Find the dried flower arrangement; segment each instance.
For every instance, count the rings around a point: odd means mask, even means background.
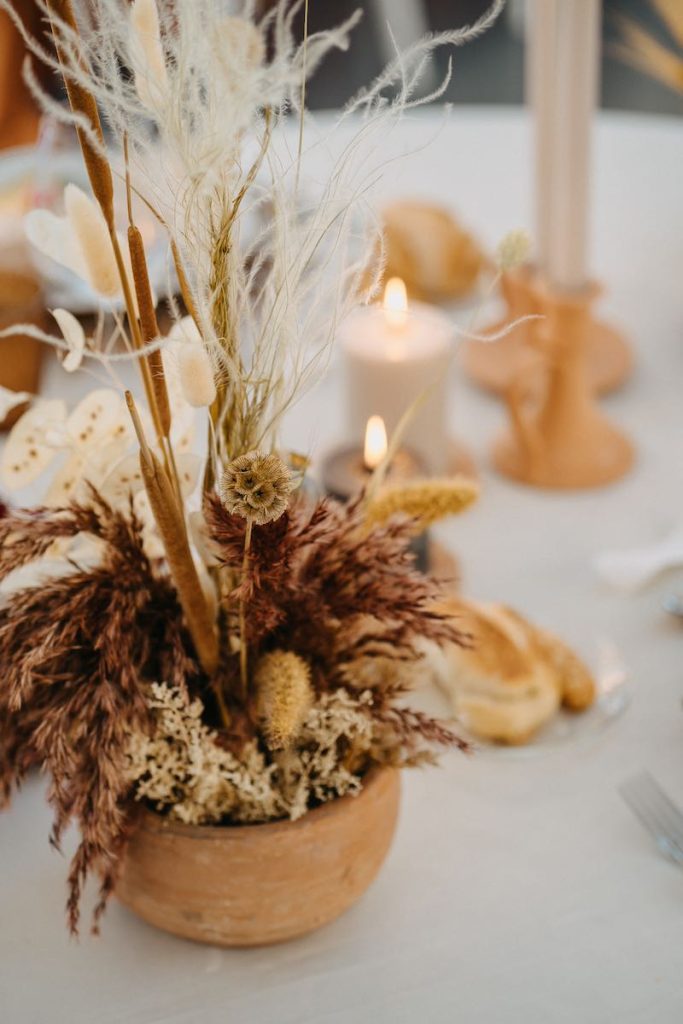
[[[14,584],[0,605],[0,783],[4,800],[36,765],[49,773],[56,845],[69,821],[76,820],[82,837],[69,874],[69,924],[76,931],[83,883],[91,871],[102,879],[96,922],[111,892],[140,804],[184,823],[224,825],[299,817],[323,802],[358,791],[372,766],[422,764],[439,746],[464,746],[452,732],[404,704],[422,639],[460,641],[456,627],[437,610],[438,586],[415,570],[408,546],[416,527],[461,510],[474,499],[473,486],[454,480],[362,496],[347,505],[309,498],[302,486],[307,460],[281,450],[277,435],[284,413],[324,369],[338,318],[363,297],[377,236],[363,193],[377,172],[376,139],[413,103],[417,82],[433,48],[443,43],[458,45],[482,32],[499,13],[500,1],[473,27],[425,40],[397,58],[372,86],[353,98],[343,116],[360,115],[358,130],[314,203],[303,211],[300,186],[306,80],[331,48],[345,49],[356,15],[338,29],[294,41],[291,23],[301,3],[282,0],[258,22],[248,0],[240,17],[226,17],[216,0],[96,0],[79,17],[71,0],[37,0],[52,28],[57,58],[27,38],[32,53],[64,76],[71,112],[55,108],[28,67],[27,80],[46,105],[77,129],[93,194],[68,186],[63,219],[39,210],[28,218],[32,242],[89,280],[116,324],[107,336],[103,319],[90,339],[68,310],[53,312],[62,338],[21,327],[60,349],[68,372],[85,364],[110,374],[115,386],[95,389],[70,413],[61,401],[39,402],[16,424],[3,455],[2,474],[9,486],[20,487],[59,462],[43,508],[12,513],[0,521],[0,581]],[[134,199],[166,229],[184,311],[171,299],[174,328],[161,339]],[[117,384],[124,361],[136,361],[142,376],[145,406]],[[13,574],[48,557],[62,566],[26,583]],[[301,116],[298,152],[287,149],[284,122],[290,108]],[[121,150],[119,162],[105,148],[100,110]],[[206,456],[193,453],[195,420],[205,423]],[[127,237],[118,231],[114,196],[125,197]],[[245,224],[265,210],[264,224],[249,243]]]

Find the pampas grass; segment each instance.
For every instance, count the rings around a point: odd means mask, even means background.
[[[145,107],[154,110],[156,103],[162,101],[168,78],[160,35],[159,21],[156,0],[134,0],[130,10],[131,46],[135,86],[139,98]]]
[[[252,23],[253,3],[245,0],[237,17],[227,18],[215,0],[178,0],[172,5],[140,0],[129,10],[120,0],[97,0],[92,21],[81,23],[75,36],[65,0],[36,0],[43,10],[52,9],[52,21],[66,77],[75,89],[92,94],[121,146],[127,142],[132,186],[168,229],[187,301],[217,373],[218,393],[212,411],[218,460],[226,462],[252,449],[275,446],[284,412],[326,369],[338,321],[363,297],[375,291],[381,269],[365,274],[380,232],[366,197],[384,165],[384,142],[405,111],[418,103],[419,81],[434,50],[440,46],[459,46],[483,32],[503,8],[502,0],[495,0],[487,14],[471,27],[428,37],[397,57],[375,83],[351,100],[339,123],[355,113],[363,118],[310,205],[299,187],[301,159],[289,149],[284,114],[292,109],[301,119],[302,79],[311,76],[331,49],[346,49],[359,12],[337,28],[312,35],[303,43],[293,37],[294,18],[299,4],[281,0],[257,23]],[[84,123],[82,102],[72,115],[93,151],[104,156],[97,129]],[[246,248],[242,223],[267,209],[269,223]],[[123,66],[133,67],[133,80],[120,73]],[[322,138],[314,145],[326,148],[331,140]],[[303,158],[309,153],[304,133]],[[55,68],[54,58],[42,55]]]

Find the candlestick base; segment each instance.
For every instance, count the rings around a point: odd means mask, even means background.
[[[538,353],[531,347],[534,329],[534,321],[520,325],[497,343],[470,341],[464,344],[461,356],[463,368],[472,381],[485,390],[503,396],[513,381],[523,373],[538,388],[542,387],[543,365]],[[633,354],[624,337],[617,329],[603,321],[591,317],[587,329],[586,347],[587,351],[586,372],[592,390],[598,394],[606,394],[622,387],[633,371]],[[508,309],[507,315],[501,320],[487,327],[486,333],[496,333],[516,318],[541,312],[535,302],[535,276],[531,267],[521,267],[503,275],[501,287]]]
[[[510,434],[501,437],[494,446],[492,460],[497,470],[504,475],[528,485],[551,489],[582,489],[602,486],[617,480],[629,471],[634,461],[634,448],[631,442],[598,413],[581,424],[581,431],[548,441],[536,455],[530,457],[529,451],[516,435]]]
[[[589,488],[609,483],[623,476],[633,466],[634,450],[630,440],[611,424],[596,406],[586,370],[591,305],[599,291],[594,285],[578,296],[553,292],[539,286],[536,296],[537,307],[542,311],[545,319],[536,321],[533,341],[544,371],[544,387],[530,394],[526,378],[518,377],[508,389],[506,397],[511,419],[511,430],[494,446],[493,463],[499,471],[514,479],[531,485],[552,488]]]

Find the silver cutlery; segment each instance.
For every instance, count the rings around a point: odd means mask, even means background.
[[[644,827],[653,838],[657,847],[662,854],[678,864],[683,864],[683,814],[649,772],[643,772],[623,782],[619,789],[622,797]]]

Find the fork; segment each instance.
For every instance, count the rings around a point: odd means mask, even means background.
[[[683,864],[683,814],[649,772],[643,772],[621,783],[619,791],[627,804],[644,827],[654,839],[657,847],[664,856],[679,864]]]

